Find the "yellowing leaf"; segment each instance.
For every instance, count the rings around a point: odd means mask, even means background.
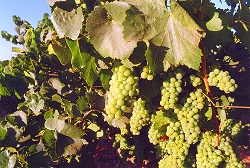
[[[105,8],[103,8],[99,7],[94,10],[90,15],[87,21],[87,23],[86,28],[89,33],[91,42],[99,53],[104,57],[108,57],[120,59],[124,59],[128,58],[133,51],[136,46],[137,46],[137,42],[132,40],[131,41],[127,40],[125,40],[122,33],[123,29],[121,21],[123,20],[122,18],[114,17],[114,21]],[[125,3],[113,3],[114,5],[123,11],[116,11],[120,13],[120,17],[124,11],[125,12],[128,7]],[[110,5],[106,7],[109,9]]]
[[[219,17],[219,13],[217,12],[215,12],[213,18],[206,23],[206,26],[209,31],[219,31],[223,29],[222,22],[222,21]]]

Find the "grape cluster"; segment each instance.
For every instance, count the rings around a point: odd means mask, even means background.
[[[183,73],[181,70],[177,69],[174,77],[173,73],[169,73],[169,75],[165,81],[164,80],[163,85],[161,88],[161,92],[162,96],[161,98],[160,105],[162,106],[167,110],[171,108],[171,109],[175,108],[176,104],[178,100],[178,96],[179,94],[182,90],[182,81]]]
[[[245,167],[243,163],[238,159],[232,147],[232,142],[230,138],[224,134],[221,134],[219,147],[215,148],[216,144],[216,137],[215,133],[208,131],[203,134],[203,135],[199,145],[197,146],[197,150],[196,159],[197,167],[204,168],[215,168],[219,167],[234,168],[241,168]]]
[[[138,100],[134,102],[134,107],[132,113],[132,115],[130,119],[130,129],[133,135],[139,135],[141,130],[143,126],[145,126],[150,119],[149,112],[147,108],[146,107],[146,103],[140,97]]]
[[[205,101],[204,99],[204,95],[198,90],[194,91],[196,92],[191,92],[186,100],[186,101],[181,109],[176,109],[173,111],[177,114],[178,120],[180,120],[181,125],[185,134],[185,138],[189,144],[193,144],[197,142],[198,142],[199,136],[201,132],[198,124],[200,118],[199,111],[204,108]]]
[[[216,143],[216,138],[214,133],[208,131],[204,133],[200,142],[198,146],[197,147],[196,161],[197,167],[202,168],[217,168],[219,165],[223,160],[222,151],[219,149],[215,149]]]
[[[113,119],[114,118],[118,120],[120,119],[123,114],[123,113],[127,111],[128,107],[130,107],[132,103],[131,100],[134,95],[136,95],[136,91],[138,84],[138,77],[134,76],[133,74],[133,70],[130,69],[124,66],[120,66],[115,68],[114,67],[114,72],[109,83],[110,85],[110,90],[107,97],[107,102],[105,107],[109,118]]]
[[[145,65],[147,66],[144,66],[142,72],[141,73],[141,77],[142,79],[153,80],[154,76],[150,71],[149,66]]]
[[[161,138],[162,137],[164,136],[164,132],[162,132],[157,129],[155,129],[155,124],[152,124],[149,129],[148,133],[148,137],[150,142],[151,143],[155,145],[157,145],[159,142]]]
[[[222,121],[221,120],[220,132],[221,132],[228,135],[229,136],[231,136],[233,138],[237,136],[241,131],[243,127],[242,122],[240,121],[235,121],[232,119],[226,119]]]
[[[190,145],[187,143],[186,143],[184,134],[182,130],[180,122],[176,121],[174,122],[169,122],[171,123],[167,126],[166,135],[169,138],[165,140],[162,140],[159,144],[160,150],[161,148],[162,154],[165,150],[164,160],[168,160],[168,164],[172,164],[170,165],[165,165],[165,167],[171,167],[174,165],[177,167],[181,167],[184,163],[186,157],[188,153]],[[160,168],[160,163],[159,166]]]
[[[195,87],[196,87],[202,84],[202,82],[201,78],[193,74],[191,74],[190,77],[191,84]]]
[[[218,146],[218,150],[219,149],[223,151],[223,154],[225,162],[225,166],[222,167],[230,168],[234,167],[237,168],[241,168],[245,167],[245,166],[239,158],[237,158],[237,156],[234,151],[232,145],[232,141],[228,136],[224,136],[222,135],[220,139],[220,145]]]
[[[129,150],[131,147],[128,142],[126,138],[120,134],[116,134],[115,137],[115,145],[118,145],[121,150]]]
[[[208,78],[208,82],[210,86],[214,86],[218,87],[218,88],[226,93],[234,92],[237,87],[238,87],[236,83],[235,84],[235,80],[231,78],[228,71],[223,71],[218,69],[214,69],[213,71],[209,73]]]
[[[125,123],[121,126],[123,127],[120,127],[120,134],[123,135],[127,135],[128,133],[127,125]]]

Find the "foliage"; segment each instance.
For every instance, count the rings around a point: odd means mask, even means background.
[[[138,164],[142,164],[146,159],[159,161],[159,167],[168,167],[169,162],[177,167],[187,167],[206,166],[206,161],[211,160],[204,154],[204,164],[200,158],[203,152],[200,147],[212,138],[209,150],[223,153],[216,164],[223,167],[227,166],[228,157],[226,148],[220,142],[227,144],[228,148],[234,157],[234,161],[229,163],[244,166],[237,156],[237,143],[242,125],[237,122],[238,116],[246,112],[241,109],[243,105],[247,106],[249,98],[249,34],[249,3],[244,1],[225,1],[230,5],[231,10],[216,8],[215,4],[208,1],[184,1],[147,0],[135,1],[130,0],[112,1],[101,0],[91,1],[77,0],[73,1],[59,0],[47,0],[52,9],[51,18],[46,13],[43,18],[38,24],[37,28],[33,28],[29,23],[14,15],[13,20],[16,26],[17,35],[11,35],[5,31],[1,32],[3,38],[15,44],[22,44],[23,48],[12,48],[18,55],[10,60],[0,62],[0,104],[1,108],[0,123],[0,160],[2,167],[48,167],[63,166],[96,167],[93,156],[98,139],[107,137],[109,130],[117,126],[121,132],[113,136],[114,146],[121,150],[120,155],[125,158],[130,157],[135,157]],[[140,76],[144,73],[148,73],[150,78]],[[240,7],[235,10],[236,4]]]

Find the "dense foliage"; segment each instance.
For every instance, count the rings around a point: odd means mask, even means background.
[[[121,158],[134,157],[137,164],[143,165],[146,160],[157,161],[159,167],[245,167],[238,154],[239,147],[245,145],[246,138],[241,136],[246,126],[240,120],[242,115],[246,114],[249,107],[250,89],[249,67],[250,5],[248,1],[225,0],[230,9],[220,9],[208,0],[179,1],[151,0],[123,0],[119,1],[87,0],[64,1],[60,0],[47,0],[51,8],[51,17],[46,13],[36,28],[17,16],[12,17],[16,27],[17,36],[2,30],[2,37],[15,44],[22,44],[23,48],[12,48],[18,55],[10,60],[0,62],[0,162],[3,167],[64,167],[68,166],[87,167],[96,167],[93,157],[98,139],[110,137],[114,142],[114,147],[119,149]],[[109,133],[115,126],[116,130],[114,134]]]

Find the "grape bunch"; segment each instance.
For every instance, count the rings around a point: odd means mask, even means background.
[[[227,135],[232,137],[233,138],[237,136],[241,132],[242,128],[244,128],[241,121],[235,121],[232,119],[226,119],[222,121],[221,120],[220,131],[222,133],[227,134]]]
[[[239,160],[241,159],[239,159],[234,151],[233,147],[232,146],[232,142],[231,138],[226,135],[223,134],[220,139],[220,146],[219,144],[218,149],[222,150],[223,152],[224,160],[225,165],[222,167],[231,168],[233,167],[238,168],[242,168],[246,166]]]
[[[220,167],[233,168],[231,167],[240,168],[246,167],[245,166],[237,157],[233,149],[231,139],[225,134],[221,134],[220,137],[220,142],[219,146],[215,149],[216,143],[216,137],[215,133],[208,131],[203,134],[201,141],[197,147],[196,161],[197,167],[202,168],[215,168]]]
[[[190,77],[191,84],[195,87],[196,87],[202,84],[202,82],[201,78],[193,74],[191,74]]]
[[[228,71],[223,71],[218,69],[214,69],[213,71],[209,73],[208,78],[209,79],[207,79],[210,86],[215,86],[219,88],[220,90],[225,92],[226,93],[234,92],[237,88],[238,87],[236,83],[235,84],[235,80],[231,78]]]
[[[153,80],[154,76],[150,71],[149,66],[145,65],[147,66],[144,66],[142,72],[141,73],[141,77],[142,79]]]
[[[165,133],[160,131],[159,130],[155,128],[155,124],[153,122],[150,127],[148,132],[148,136],[150,143],[155,144],[153,145],[157,145],[160,141],[160,140],[164,135],[165,137]]]
[[[197,142],[198,142],[200,133],[201,133],[199,125],[198,125],[200,117],[199,112],[200,110],[204,108],[205,101],[204,99],[204,95],[198,90],[194,91],[196,92],[191,92],[186,100],[186,101],[181,109],[176,109],[173,111],[177,114],[178,120],[180,120],[181,125],[185,134],[185,138],[189,144],[193,144]]]
[[[167,110],[171,108],[171,109],[175,108],[176,104],[178,100],[178,96],[181,91],[182,91],[182,82],[183,72],[179,69],[178,69],[172,73],[169,73],[169,75],[163,83],[163,85],[161,88],[161,92],[162,96],[161,98],[160,105],[162,106]],[[174,74],[175,72],[175,76]]]
[[[223,160],[222,151],[219,149],[217,149],[215,148],[216,144],[216,138],[214,133],[207,131],[202,136],[202,138],[198,146],[197,147],[196,161],[197,167],[202,168],[217,168]]]
[[[132,115],[130,119],[130,129],[133,135],[139,135],[141,130],[143,126],[145,126],[150,119],[149,112],[147,108],[146,107],[146,102],[139,98],[138,100],[134,102],[134,107],[132,113]]]
[[[115,134],[115,139],[114,146],[118,145],[121,150],[129,150],[131,147],[129,143],[125,137],[120,134]]]
[[[110,88],[109,92],[107,96],[107,102],[105,108],[109,118],[113,119],[114,118],[118,120],[120,119],[124,112],[128,111],[128,107],[131,107],[132,103],[132,97],[136,95],[137,93],[138,79],[139,78],[133,75],[133,70],[122,65],[123,66],[116,67],[114,68],[114,72],[109,83],[110,84]]]
[[[159,167],[180,167],[185,164],[184,163],[186,157],[188,153],[190,145],[187,143],[186,142],[185,138],[181,125],[179,121],[173,121],[168,125],[166,131],[166,135],[168,138],[168,139],[160,141],[159,144],[159,146],[162,154],[165,150],[165,154],[163,158],[162,162],[159,162]]]

